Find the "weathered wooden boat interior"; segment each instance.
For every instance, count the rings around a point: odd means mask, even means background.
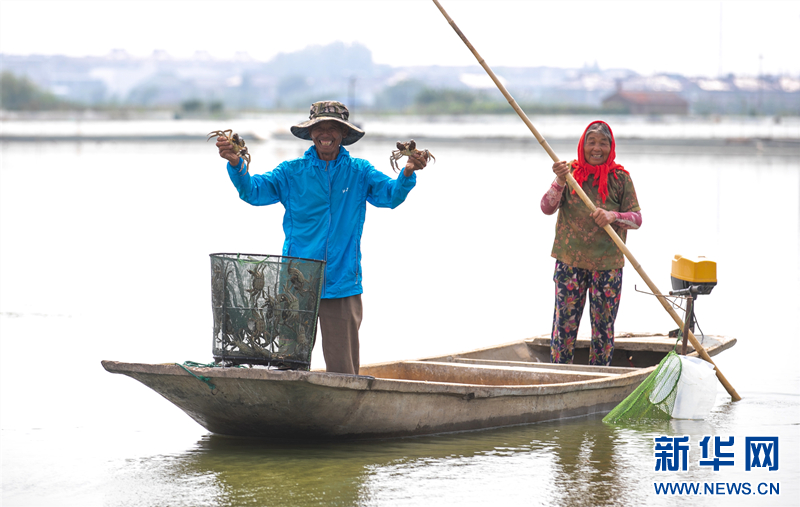
[[[516,342],[461,353],[415,360],[390,362],[361,366],[360,375],[386,379],[484,385],[540,385],[591,380],[612,377],[658,364],[670,350],[675,347],[676,339],[664,335],[627,333],[616,337],[614,357],[611,366],[588,366],[590,338],[579,338],[576,343],[574,364],[550,364],[550,340],[547,335]],[[708,336],[707,346],[719,348],[720,341]]]
[[[585,381],[615,376],[635,369],[629,368],[598,368],[593,371],[583,371],[579,368],[575,369],[538,368],[535,363],[465,360],[468,362],[404,361],[361,368],[360,374],[387,379],[485,385],[538,385]]]

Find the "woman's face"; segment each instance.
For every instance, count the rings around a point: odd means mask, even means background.
[[[595,166],[604,164],[607,160],[610,153],[611,146],[607,137],[599,132],[590,132],[587,137],[584,143],[584,156],[587,163]]]

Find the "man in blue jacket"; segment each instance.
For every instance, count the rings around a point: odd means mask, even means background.
[[[374,206],[394,208],[403,202],[416,182],[415,171],[426,167],[425,159],[418,155],[409,157],[404,169],[395,180],[378,171],[366,160],[353,158],[343,146],[354,144],[366,133],[348,121],[349,113],[343,103],[332,101],[312,103],[309,120],[290,128],[296,137],[314,142],[301,158],[283,162],[270,172],[258,175],[250,175],[245,161],[225,137],[219,137],[216,143],[220,156],[228,161],[228,173],[242,200],[256,206],[281,203],[285,209],[283,224],[285,239],[282,255],[286,256],[326,260],[324,286],[322,290],[319,317],[324,358],[327,372],[359,374],[359,343],[358,332],[362,318],[362,280],[360,243],[365,217],[367,201]]]

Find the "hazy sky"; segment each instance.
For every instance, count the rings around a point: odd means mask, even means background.
[[[119,48],[137,56],[146,56],[159,49],[177,57],[189,57],[197,51],[206,51],[216,58],[227,58],[243,51],[258,60],[268,60],[277,53],[294,51],[313,44],[326,44],[334,41],[361,42],[370,49],[376,62],[394,65],[477,65],[475,59],[430,0],[272,0],[228,1],[176,0],[55,0],[0,0],[0,52],[7,54],[61,54],[73,56],[102,55]],[[786,73],[800,77],[800,1],[632,1],[571,1],[439,0],[489,65],[578,67],[596,62],[601,68],[629,68],[643,74],[675,72],[693,76],[715,76],[732,72],[739,74]]]

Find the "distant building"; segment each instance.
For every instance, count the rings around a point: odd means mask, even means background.
[[[644,115],[657,114],[687,115],[689,110],[689,102],[676,93],[672,92],[638,91],[627,91],[621,90],[618,86],[616,93],[602,100],[603,107],[609,109],[622,110],[630,114],[640,114]]]
[[[10,55],[0,52],[0,71],[27,78],[40,88],[70,102],[91,106],[97,105],[166,108],[182,108],[184,103],[223,104],[225,111],[278,110],[307,111],[308,105],[321,97],[345,101],[352,109],[415,112],[415,100],[424,88],[472,93],[481,100],[504,102],[493,86],[483,92],[484,78],[476,75],[474,66],[417,66],[394,67],[373,62],[371,53],[364,45],[337,42],[324,46],[312,46],[290,53],[280,53],[269,61],[257,61],[241,53],[231,60],[216,60],[201,52],[193,59],[174,58],[160,50],[147,57],[136,57],[117,49],[105,56]],[[610,111],[649,115],[722,114],[800,116],[800,76],[783,75],[688,77],[676,74],[640,75],[628,69],[601,69],[594,65],[574,70],[548,67],[499,67],[494,70],[520,103],[540,106],[556,111],[563,108],[581,110],[598,108],[602,105]],[[353,108],[351,97],[358,105]]]

